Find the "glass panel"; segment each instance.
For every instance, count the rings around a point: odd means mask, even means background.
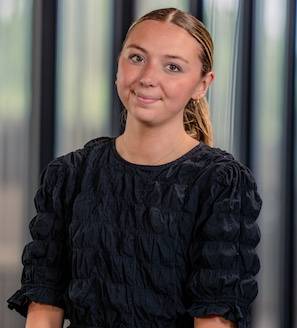
[[[57,156],[81,146],[90,139],[103,135],[109,135],[110,91],[111,43],[112,37],[111,33],[112,29],[111,9],[112,1],[106,1],[88,0],[87,5],[82,0],[66,0],[58,2],[59,6],[58,31],[57,78],[57,142],[55,146]]]
[[[27,194],[29,171],[29,160],[28,156],[29,138],[29,127],[31,92],[30,77],[31,65],[31,34],[32,12],[32,0],[0,0],[0,132],[0,214],[1,218],[0,241],[0,294],[3,295],[0,309],[1,327],[24,327],[24,319],[13,311],[7,309],[6,299],[20,287],[21,255],[26,234]]]
[[[187,0],[153,0],[149,1],[143,0],[138,0],[140,1],[135,1],[135,17],[137,18],[143,15],[152,10],[159,9],[157,8],[174,7],[183,10],[188,11],[189,9],[189,1]]]
[[[236,138],[234,130],[235,124],[235,116],[236,112],[235,103],[236,87],[237,83],[238,37],[239,32],[240,2],[237,0],[208,0],[204,2],[204,11],[203,9],[204,22],[210,33],[213,39],[214,45],[214,63],[215,79],[208,92],[208,98],[213,126],[214,132],[214,146],[223,148],[229,151],[235,155],[236,145],[234,145]]]
[[[256,1],[255,13],[256,17],[254,38],[255,62],[253,69],[254,79],[253,83],[255,98],[253,106],[255,110],[254,121],[252,122],[253,130],[254,167],[263,201],[263,206],[259,223],[262,234],[262,239],[259,245],[259,254],[261,262],[261,269],[258,276],[259,286],[259,293],[254,308],[255,319],[253,327],[262,328],[277,328],[281,326],[280,315],[282,305],[280,282],[282,278],[281,246],[284,216],[281,211],[281,191],[283,177],[282,166],[282,136],[284,95],[283,82],[285,77],[284,67],[286,43],[285,31],[286,1],[270,0]]]

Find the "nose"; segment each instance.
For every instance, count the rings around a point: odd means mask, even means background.
[[[156,67],[151,63],[147,63],[145,67],[143,67],[139,81],[140,85],[144,87],[152,87],[157,85],[158,77],[158,73]]]

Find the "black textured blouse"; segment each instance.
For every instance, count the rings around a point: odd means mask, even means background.
[[[57,306],[64,309],[65,316],[71,323],[69,327],[126,328],[193,328],[193,318],[215,313],[237,323],[237,328],[249,328],[251,319],[250,306],[258,292],[258,286],[254,276],[259,272],[260,264],[255,248],[260,240],[260,231],[256,220],[263,205],[251,170],[222,149],[209,146],[201,142],[181,157],[168,163],[159,165],[145,165],[128,162],[117,153],[114,137],[100,137],[90,141],[82,148],[56,158],[41,173],[41,183],[34,199],[37,213],[28,226],[33,240],[25,246],[22,257],[23,269],[21,281],[23,286],[7,300],[9,307],[26,316],[29,302],[33,301]]]

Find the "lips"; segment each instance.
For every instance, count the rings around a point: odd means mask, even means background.
[[[159,100],[161,100],[161,98],[156,96],[151,95],[147,95],[140,92],[132,91],[132,93],[136,96],[139,101],[146,103],[151,103],[155,102]]]

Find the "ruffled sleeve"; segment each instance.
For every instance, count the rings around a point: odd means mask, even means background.
[[[189,256],[192,269],[186,285],[186,290],[190,300],[187,310],[188,314],[193,317],[201,317],[213,314],[221,316],[236,323],[238,328],[249,328],[251,319],[250,306],[252,302],[256,297],[258,292],[258,286],[254,276],[260,271],[260,262],[255,250],[261,238],[259,227],[256,221],[259,215],[262,205],[262,200],[257,190],[257,185],[250,169],[234,159],[225,163],[221,163],[213,169],[207,190],[203,192],[203,201],[199,207],[198,215],[193,232],[193,237],[189,250]]]
[[[48,304],[63,308],[64,307],[63,296],[69,280],[69,266],[67,250],[67,219],[69,214],[67,208],[76,188],[77,164],[80,160],[82,156],[73,152],[57,158],[47,165],[42,172],[40,178],[41,182],[34,198],[34,202],[37,214],[31,220],[29,226],[32,241],[27,244],[23,249],[22,260],[23,267],[21,279],[21,288],[12,295],[7,301],[9,309],[14,309],[22,315],[26,317],[29,303],[31,301]]]

